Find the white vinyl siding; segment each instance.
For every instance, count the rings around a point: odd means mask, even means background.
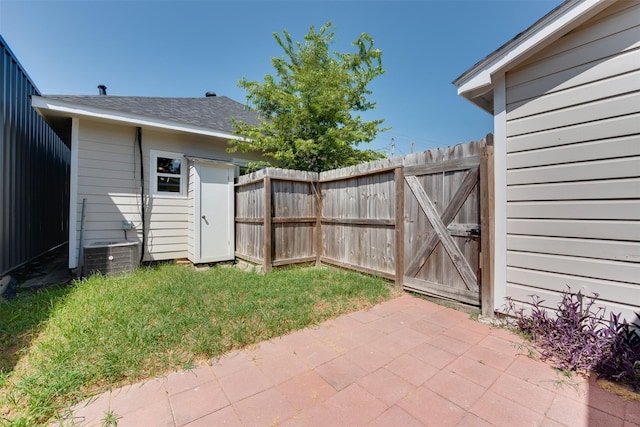
[[[634,311],[640,311],[640,3],[619,1],[506,74],[507,193],[507,236],[506,295],[525,303],[534,292],[547,301],[545,305],[554,306],[566,285],[586,295],[597,292],[608,308],[632,320]]]
[[[125,233],[123,229],[123,220],[132,221],[135,229],[127,230],[126,238],[131,241],[140,240],[141,235],[136,232],[140,229],[139,207],[141,202],[139,187],[139,178],[135,180],[135,174],[140,168],[135,166],[139,158],[134,150],[135,128],[116,127],[107,135],[105,127],[80,119],[80,130],[78,144],[78,179],[76,237],[80,239],[82,200],[86,197],[86,205],[83,232],[83,246],[87,247],[93,243],[121,241],[125,240]]]
[[[127,231],[127,240],[141,242],[142,236],[140,179],[140,159],[135,126],[80,119],[78,148],[78,187],[76,207],[76,244],[79,244],[80,222],[83,198],[87,199],[83,234],[84,246],[97,242],[123,241],[125,236],[122,224],[124,220],[133,222],[134,229]],[[147,240],[144,257],[145,261],[187,258],[192,250],[193,223],[191,218],[193,210],[192,191],[188,189],[185,196],[178,198],[151,194],[150,179],[150,151],[154,150],[185,154],[207,158],[230,159],[226,151],[226,141],[217,138],[149,129],[142,129],[142,136]],[[182,167],[188,168],[189,162],[184,158]]]
[[[195,174],[195,169],[191,164],[189,168],[188,179],[188,208],[190,213],[191,213],[188,217],[188,259],[193,261],[196,257],[195,242],[196,239],[195,234],[195,230],[194,215],[196,215],[195,210],[195,183],[196,179]]]

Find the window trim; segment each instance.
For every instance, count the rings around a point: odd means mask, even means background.
[[[182,153],[171,152],[156,150],[150,150],[150,162],[149,160],[150,173],[149,177],[150,181],[150,190],[151,195],[156,197],[177,198],[187,198],[187,179],[188,161]],[[158,190],[157,178],[167,174],[158,174],[157,169],[157,159],[160,157],[178,159],[181,161],[180,170],[180,192],[166,192]]]

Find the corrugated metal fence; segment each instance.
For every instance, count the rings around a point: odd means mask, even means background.
[[[0,201],[2,205],[0,209],[0,276],[18,267],[32,259],[68,241],[68,211],[70,150],[37,113],[31,107],[29,96],[40,93],[4,41],[0,36]]]

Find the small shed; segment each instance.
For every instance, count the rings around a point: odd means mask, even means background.
[[[537,294],[552,308],[559,300],[560,292],[566,289],[586,295],[597,294],[609,311],[620,312],[630,321],[640,309],[640,3],[636,1],[567,0],[526,30],[479,62],[454,81],[460,95],[494,116],[495,152],[495,204],[494,307],[501,311],[507,296],[524,304],[532,294]]]
[[[256,115],[234,100],[209,93],[203,98],[175,98],[111,96],[101,87],[102,96],[32,96],[32,105],[71,146],[71,163],[69,225],[69,269],[82,265],[84,248],[112,246],[122,249],[131,247],[122,242],[138,242],[137,248],[143,261],[187,258],[196,264],[234,259],[234,178],[248,161],[259,159],[259,155],[250,153],[235,157],[227,152],[228,140],[239,138],[233,132],[232,118],[256,123]]]

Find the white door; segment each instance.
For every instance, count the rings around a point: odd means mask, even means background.
[[[194,222],[200,227],[196,227],[196,242],[197,262],[212,262],[230,260],[234,260],[234,208],[233,185],[234,169],[233,165],[204,162],[196,162],[196,169],[199,179],[199,190],[197,196]]]

